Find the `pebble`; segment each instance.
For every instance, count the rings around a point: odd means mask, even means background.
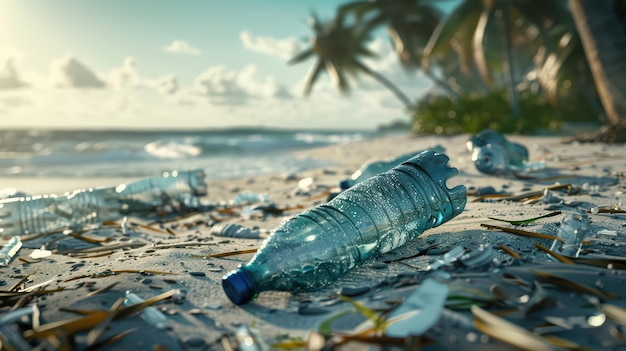
[[[206,276],[206,273],[205,272],[197,271],[193,271],[189,272],[190,275],[195,276]]]
[[[360,287],[341,287],[338,292],[338,294],[345,296],[352,297],[358,296],[366,293],[370,291],[372,287],[366,286],[362,286]]]
[[[387,269],[388,267],[388,265],[384,263],[380,262],[379,262],[371,265],[370,267],[374,269]]]
[[[206,345],[206,341],[204,339],[198,338],[191,338],[187,340],[186,339],[185,344],[190,347],[197,348],[203,347]]]

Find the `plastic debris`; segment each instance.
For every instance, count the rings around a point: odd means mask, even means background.
[[[264,351],[269,349],[267,345],[263,341],[259,332],[245,324],[237,328],[236,336],[239,346],[240,351]]]
[[[495,257],[495,252],[490,244],[481,244],[479,248],[468,253],[466,253],[459,257],[459,261],[466,267],[479,267],[491,263]]]
[[[265,235],[262,235],[259,229],[252,229],[238,224],[226,223],[219,223],[214,225],[210,228],[209,233],[211,235],[223,237],[241,238],[252,239],[257,239],[265,237]]]
[[[33,250],[29,256],[30,258],[37,259],[44,258],[52,255],[52,251],[48,250],[41,248],[43,249],[37,249]]]
[[[243,205],[262,202],[269,202],[269,195],[265,193],[260,194],[247,191],[239,193],[233,200],[229,201],[231,205]]]
[[[39,233],[43,234],[57,232],[68,228],[74,231],[99,227],[103,222],[119,220],[128,212],[153,210],[167,201],[174,199],[190,207],[199,207],[198,196],[207,195],[207,188],[204,182],[204,172],[200,170],[195,171],[166,173],[161,177],[146,178],[127,184],[122,184],[116,187],[106,187],[91,189],[81,189],[59,196],[53,194],[24,197],[11,197],[0,200],[0,236],[6,236]]]
[[[310,209],[287,221],[277,228],[251,261],[223,278],[222,285],[227,295],[235,304],[245,304],[259,292],[269,290],[298,291],[314,291],[330,285],[349,270],[380,254],[391,251],[403,245],[428,229],[435,227],[453,218],[464,210],[466,199],[466,188],[462,185],[449,189],[444,182],[457,173],[456,169],[447,167],[448,156],[432,151],[425,151],[393,169],[363,182],[343,192],[329,202]]]
[[[456,246],[447,252],[443,255],[439,257],[427,266],[426,270],[436,270],[444,266],[449,265],[458,260],[461,256],[465,254],[465,248],[462,246]]]
[[[471,138],[467,143],[467,147],[471,154],[471,158],[478,170],[483,173],[497,175],[502,175],[514,172],[523,172],[545,168],[544,162],[533,163],[529,163],[528,151],[525,146],[508,141],[502,134],[490,129],[486,129]]]
[[[385,336],[403,338],[409,336],[418,336],[423,334],[435,324],[439,319],[444,309],[444,306],[448,296],[449,290],[447,284],[441,283],[432,278],[428,278],[422,282],[420,286],[410,295],[396,308],[391,312],[387,319],[390,323],[385,330]]]
[[[14,236],[0,250],[0,266],[5,266],[9,264],[15,255],[20,249],[22,247],[22,243],[19,236]]]
[[[555,239],[550,249],[564,256],[573,257],[578,257],[581,249],[583,239],[589,230],[589,221],[586,212],[580,210],[576,211],[570,212],[565,215],[557,232],[556,236],[564,241],[562,242],[559,240]],[[556,259],[550,255],[549,256],[552,260]]]
[[[140,315],[142,319],[152,326],[158,329],[165,329],[167,326],[168,320],[166,316],[161,312],[152,306],[148,306],[141,311]],[[126,306],[138,304],[144,302],[140,297],[128,290],[125,293],[124,305]]]
[[[602,235],[617,236],[617,232],[613,230],[601,229],[603,230],[598,231],[597,233],[598,235]]]

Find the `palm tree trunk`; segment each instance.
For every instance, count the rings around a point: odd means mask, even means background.
[[[611,125],[617,125],[626,121],[626,36],[613,8],[613,1],[583,0],[569,0],[569,6],[582,42],[583,46],[599,95],[607,116],[607,122]]]
[[[370,69],[369,67],[362,63],[357,61],[355,63],[363,72],[367,74],[371,77],[390,90],[405,106],[409,110],[413,109],[416,107],[412,100],[390,81],[382,75]]]
[[[504,50],[505,48],[503,67],[506,85],[508,89],[509,101],[513,116],[519,120],[521,114],[519,100],[515,84],[514,67],[512,49],[511,27],[509,12],[509,4],[507,1],[502,8],[502,18],[504,30]]]

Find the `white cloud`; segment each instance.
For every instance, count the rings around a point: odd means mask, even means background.
[[[0,62],[0,90],[8,90],[17,89],[23,87],[27,85],[21,78],[20,74],[17,69],[15,63],[17,58],[13,57],[7,57],[2,64]]]
[[[263,78],[260,77],[256,66],[252,65],[248,65],[238,72],[233,70],[229,70],[225,66],[221,65],[209,68],[198,76],[195,81],[195,85],[194,89],[197,94],[208,99],[210,103],[221,105],[238,105],[245,104],[250,98],[287,98],[291,97],[285,86],[278,83],[275,78],[270,76]],[[184,101],[188,100],[187,96]]]
[[[170,44],[162,49],[165,51],[170,53],[187,54],[196,55],[200,55],[203,53],[198,49],[193,47],[188,43],[184,41],[180,40],[175,40]]]
[[[154,82],[154,85],[157,90],[163,94],[170,95],[175,94],[179,89],[179,82],[177,76],[172,73],[164,76],[156,79]]]
[[[295,37],[291,37],[283,39],[278,39],[266,36],[256,36],[248,31],[240,31],[240,39],[245,49],[278,57],[283,60],[288,60],[297,54],[301,49],[301,44]]]
[[[67,55],[59,60],[52,61],[50,72],[53,85],[58,87],[81,88],[104,88],[107,84],[97,76],[92,69],[91,69],[83,63],[77,58],[71,55]]]
[[[118,88],[135,88],[141,85],[141,79],[136,66],[136,61],[134,57],[127,57],[123,62],[122,66],[117,68],[113,69],[109,75],[109,82],[111,86]]]

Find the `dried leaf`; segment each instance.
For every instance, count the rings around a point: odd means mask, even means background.
[[[356,310],[360,313],[366,318],[372,322],[378,330],[383,330],[385,326],[385,321],[383,317],[377,312],[354,300],[347,296],[341,295],[341,300],[351,303]]]
[[[328,318],[320,323],[319,327],[318,328],[318,333],[322,335],[327,336],[331,335],[332,331],[332,323],[336,320],[341,318],[354,312],[348,310],[344,310],[333,314]]]
[[[511,256],[516,259],[520,259],[521,257],[520,255],[511,249],[501,244],[499,244],[498,247]]]
[[[382,261],[387,264],[391,263],[398,262],[410,259],[421,256],[426,254],[431,250],[436,248],[440,245],[438,244],[433,244],[421,250],[417,253],[416,254],[401,258],[392,260]]]
[[[533,243],[535,247],[542,251],[551,255],[552,256],[560,262],[566,264],[574,264],[574,262],[567,257],[560,254],[556,252],[551,250],[544,246],[538,243]]]
[[[110,323],[116,316],[123,303],[124,299],[123,297],[119,297],[114,303],[110,309],[108,314],[106,318],[98,325],[95,328],[91,329],[86,338],[86,342],[89,347],[93,346],[103,334]]]
[[[490,336],[505,343],[519,348],[523,350],[534,351],[554,351],[555,349],[540,336],[533,333],[487,311],[477,306],[473,306],[471,310],[475,318],[474,322],[477,329]]]
[[[190,255],[190,257],[201,258],[218,258],[225,257],[234,256],[242,254],[256,253],[259,249],[250,249],[246,250],[242,250],[227,252],[219,253],[204,255]]]
[[[110,290],[113,287],[119,283],[119,281],[117,281],[110,284],[108,285],[96,290],[89,293],[85,296],[89,297],[93,296],[102,292]]]
[[[619,323],[624,326],[626,326],[626,309],[623,308],[615,305],[609,304],[601,304],[601,308],[602,310],[608,318],[613,320],[614,321]]]
[[[561,214],[561,211],[555,211],[547,214],[527,219],[521,220],[512,220],[502,219],[491,217],[487,217],[490,219],[509,223],[513,225],[527,225],[537,220],[554,216]]]

